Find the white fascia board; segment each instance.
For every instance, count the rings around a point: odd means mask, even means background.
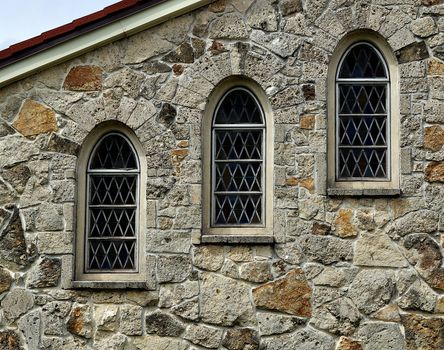
[[[97,47],[102,46],[108,43],[136,33],[207,4],[213,0],[169,0],[148,8],[140,12],[107,25],[42,51],[6,66],[0,70],[0,87],[1,87],[49,67],[80,55]]]

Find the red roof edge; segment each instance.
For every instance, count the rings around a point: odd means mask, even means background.
[[[79,18],[69,23],[47,31],[37,36],[12,45],[5,49],[0,51],[0,68],[32,54],[54,44],[65,41],[61,38],[66,37],[68,40],[74,33],[82,34],[81,29],[86,27],[90,30],[94,30],[95,24],[102,25],[114,21],[163,1],[165,0],[123,0],[106,7],[101,10]]]

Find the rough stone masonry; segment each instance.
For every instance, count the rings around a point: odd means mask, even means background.
[[[137,34],[99,48],[0,89],[0,349],[21,349],[194,350],[213,349],[236,350],[383,350],[444,349],[444,4],[441,0],[221,0]],[[106,120],[118,120],[132,128],[144,146],[147,160],[147,237],[146,254],[152,262],[151,289],[70,289],[70,270],[74,252],[76,162],[84,139],[95,126]],[[390,197],[330,197],[325,194],[327,91],[327,68],[333,51],[343,36],[356,29],[376,31],[387,41],[399,61],[400,93],[401,196]],[[195,244],[202,223],[201,122],[209,94],[221,80],[234,75],[251,78],[267,93],[274,115],[274,244]]]

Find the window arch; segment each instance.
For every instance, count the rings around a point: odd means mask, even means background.
[[[379,190],[386,190],[385,194],[399,194],[399,101],[399,81],[396,59],[388,45],[374,33],[364,33],[354,33],[342,40],[335,52],[330,63],[328,81],[329,86],[328,125],[328,182],[330,194],[347,194],[341,190],[345,189],[351,194],[382,194]]]
[[[203,123],[203,229],[202,242],[228,241],[233,242],[246,242],[252,239],[256,242],[272,242],[272,203],[273,197],[272,182],[273,142],[272,129],[270,122],[272,118],[271,110],[264,93],[258,85],[248,79],[233,78],[221,83],[210,96]]]
[[[146,163],[142,147],[134,133],[122,124],[115,122],[102,124],[92,131],[85,141],[79,159],[77,171],[78,185],[76,249],[75,255],[76,261],[75,281],[101,281],[112,282],[115,287],[115,281],[127,282],[144,280],[145,264],[144,249],[145,233],[143,229],[145,220],[145,196],[141,195],[145,190]]]

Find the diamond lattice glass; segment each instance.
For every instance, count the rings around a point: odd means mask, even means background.
[[[262,110],[252,93],[242,88],[237,88],[228,92],[223,98],[216,111],[213,130],[213,185],[212,189],[213,201],[213,215],[212,219],[213,225],[263,225],[263,170],[264,152],[263,148],[265,127],[264,129]]]
[[[216,112],[215,120],[215,124],[263,124],[262,112],[260,107],[251,93],[244,89],[235,89],[232,90],[224,96]]]
[[[376,49],[367,43],[360,43],[349,49],[339,68],[337,83],[337,116],[336,120],[337,136],[336,142],[337,146],[337,180],[355,180],[388,179],[388,162],[389,158],[387,154],[389,142],[388,138],[389,132],[388,127],[388,96],[389,82],[386,71],[386,66]]]
[[[105,136],[96,147],[90,159],[88,175],[88,183],[89,187],[88,196],[87,245],[87,253],[86,270],[92,272],[109,272],[130,271],[136,269],[137,234],[136,228],[138,179],[139,173],[136,155],[128,140],[121,135],[113,133]]]
[[[366,43],[362,43],[352,47],[349,51],[344,59],[340,68],[338,78],[387,78],[385,66],[380,56],[373,47]]]

